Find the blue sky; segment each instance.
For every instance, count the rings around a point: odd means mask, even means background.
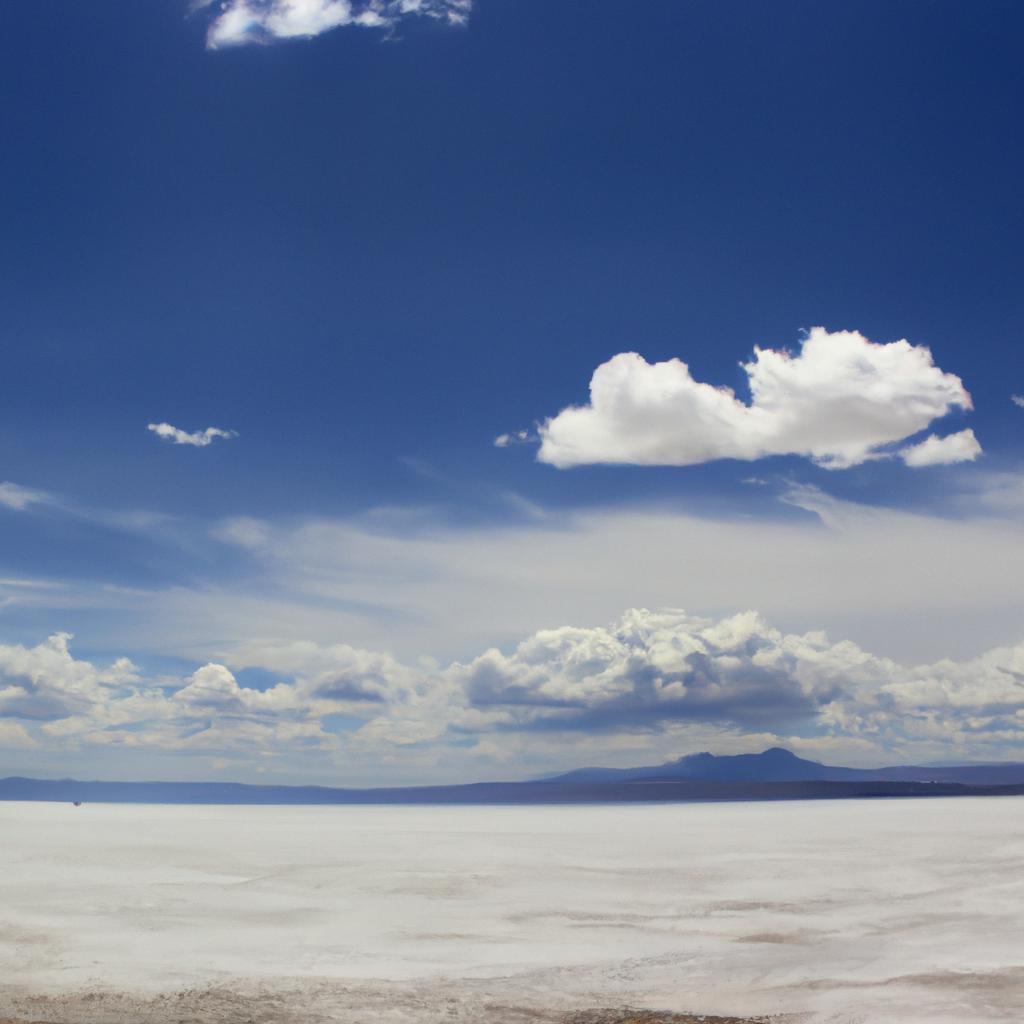
[[[747,750],[777,738],[839,761],[1008,756],[1021,738],[1022,544],[1020,274],[1022,260],[1020,6],[1012,3],[783,4],[502,0],[347,3],[334,0],[231,0],[190,9],[185,0],[38,1],[1,10],[0,323],[6,366],[0,420],[0,668],[0,769],[173,777],[252,774],[337,782],[507,776],[597,760],[627,764],[704,747]],[[793,654],[794,638],[828,630],[829,682],[807,680],[826,655]],[[197,700],[193,674],[210,663],[234,680],[213,704]],[[750,609],[759,613],[723,648],[705,631]],[[842,644],[889,665],[854,680]],[[708,697],[695,661],[723,657]],[[606,395],[578,417],[597,369]],[[622,626],[631,607],[652,616],[640,633]],[[672,668],[658,661],[663,644],[688,653]],[[639,650],[657,693],[631,673]],[[45,638],[73,632],[65,658]],[[827,329],[812,362],[809,330]],[[572,628],[554,647],[534,636]],[[233,436],[188,437],[213,426]]]

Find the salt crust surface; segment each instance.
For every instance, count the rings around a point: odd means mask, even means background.
[[[209,807],[0,803],[0,1016],[97,1024],[132,1020],[229,1019],[411,1022],[552,1019],[545,1015],[582,1007],[620,1005],[717,1014],[791,1014],[813,1022],[968,1024],[975,1021],[1020,1021],[1024,997],[1024,798],[972,798],[691,805],[558,807]]]

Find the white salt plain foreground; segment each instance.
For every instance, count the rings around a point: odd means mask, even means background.
[[[948,1024],[1024,1020],[1024,801],[1021,797],[801,803],[568,807],[233,807],[0,804],[0,1016],[49,1021],[296,1020],[332,1019],[345,1022],[526,1021],[574,1008],[622,1005],[715,1014],[794,1014],[798,1020]]]

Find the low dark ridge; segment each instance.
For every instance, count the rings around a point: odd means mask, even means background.
[[[92,782],[0,778],[0,800],[60,802],[86,805],[92,803],[284,805],[523,804],[563,804],[770,801],[924,797],[1024,795],[1024,785],[967,785],[958,783],[901,781],[718,781],[662,779],[604,782],[572,782],[560,781],[366,789],[336,789],[320,787],[261,786],[230,783]]]

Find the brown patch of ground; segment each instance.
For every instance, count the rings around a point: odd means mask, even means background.
[[[560,1024],[772,1024],[775,1019],[766,1017],[746,1018],[664,1013],[655,1011],[595,1009],[584,1011],[573,1012],[560,1018]],[[0,1019],[0,1024],[48,1024],[48,1022],[5,1019]]]
[[[47,998],[26,1000],[20,1005],[7,1005],[0,1024],[218,1024],[367,1024],[372,1020],[409,1024],[797,1024],[800,1016],[742,1017],[667,1012],[625,1007],[568,1011],[554,1008],[504,1005],[484,999],[422,998],[418,993],[360,993],[350,990],[328,990],[328,998],[320,1002],[315,992],[304,991],[304,1000],[296,993],[241,995],[226,989],[187,990],[146,1000],[113,993],[87,992],[67,1000]],[[339,1003],[338,995],[349,998]]]
[[[677,1014],[652,1011],[623,1009],[619,1010],[607,1010],[598,1009],[571,1013],[563,1017],[563,1024],[772,1024],[773,1018],[761,1017],[747,1018],[712,1016],[697,1014]]]

